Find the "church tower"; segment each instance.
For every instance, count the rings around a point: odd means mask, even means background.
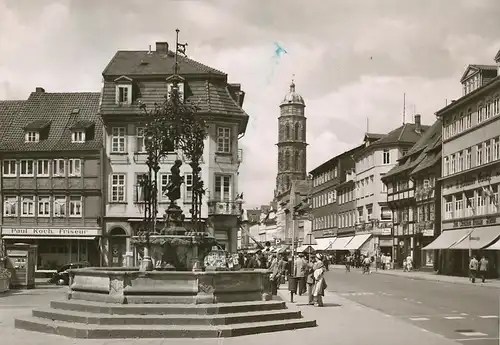
[[[307,175],[306,168],[306,150],[307,146],[306,139],[306,128],[305,103],[301,95],[296,92],[293,79],[290,87],[290,91],[286,94],[280,105],[280,115],[278,119],[278,172],[276,180],[276,196],[282,195],[290,190],[292,180],[305,180]]]

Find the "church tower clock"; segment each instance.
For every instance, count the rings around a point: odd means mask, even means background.
[[[285,96],[280,105],[280,115],[278,119],[278,172],[276,180],[276,196],[282,195],[290,190],[292,180],[305,180],[307,175],[306,168],[306,151],[307,147],[306,136],[306,128],[305,103],[302,96],[296,92],[295,84],[292,80],[289,91]]]

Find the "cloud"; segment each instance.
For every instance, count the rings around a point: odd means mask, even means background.
[[[384,133],[399,126],[403,120],[403,92],[407,100],[406,120],[410,121],[415,112],[422,114],[422,121],[430,125],[434,120],[434,112],[445,105],[446,100],[458,98],[461,92],[459,80],[466,66],[471,63],[491,64],[500,45],[499,0],[423,0],[418,2],[395,0],[324,1],[314,0],[304,7],[304,1],[290,0],[286,2],[264,0],[242,1],[218,0],[188,1],[140,0],[32,1],[0,0],[0,75],[0,99],[24,99],[37,86],[44,86],[48,92],[67,91],[100,91],[101,72],[118,49],[145,50],[156,41],[174,42],[176,28],[180,29],[180,40],[189,43],[188,50],[190,57],[227,73],[231,82],[241,83],[246,93],[244,108],[251,117],[247,132],[240,143],[244,151],[239,184],[249,207],[265,203],[272,199],[277,169],[277,126],[280,103],[294,76],[298,92],[305,98],[308,133],[308,171],[335,155],[360,144],[368,125],[370,132]],[[274,42],[280,42],[289,52],[277,65],[273,60]]]

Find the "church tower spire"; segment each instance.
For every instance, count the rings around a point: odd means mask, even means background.
[[[276,197],[289,191],[292,180],[305,180],[307,175],[306,168],[306,148],[307,148],[305,107],[305,103],[302,96],[296,92],[296,86],[294,80],[292,80],[289,91],[285,96],[280,105],[280,115],[278,118],[278,172],[276,180]]]

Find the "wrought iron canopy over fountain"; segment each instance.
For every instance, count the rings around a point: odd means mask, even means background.
[[[205,193],[204,185],[200,175],[201,169],[200,165],[204,149],[204,141],[207,136],[207,126],[203,118],[197,114],[198,107],[181,97],[178,86],[182,79],[178,74],[179,69],[178,56],[185,53],[186,44],[180,44],[177,40],[173,75],[166,80],[172,86],[162,103],[156,103],[150,110],[145,104],[141,104],[141,108],[144,112],[145,138],[148,172],[141,179],[141,186],[144,199],[144,218],[136,237],[132,237],[132,242],[143,254],[141,271],[160,270],[199,270],[204,257],[216,243],[214,238],[204,231],[204,223],[201,217],[202,198]],[[180,171],[183,161],[178,158],[170,169],[171,176],[165,190],[158,190],[158,174],[161,162],[172,152],[182,153],[192,170],[192,192],[190,226],[189,233],[184,226],[185,216],[177,202],[181,197],[181,189],[184,179]],[[158,198],[159,192],[170,200],[168,207],[163,217],[165,226],[158,230]]]

